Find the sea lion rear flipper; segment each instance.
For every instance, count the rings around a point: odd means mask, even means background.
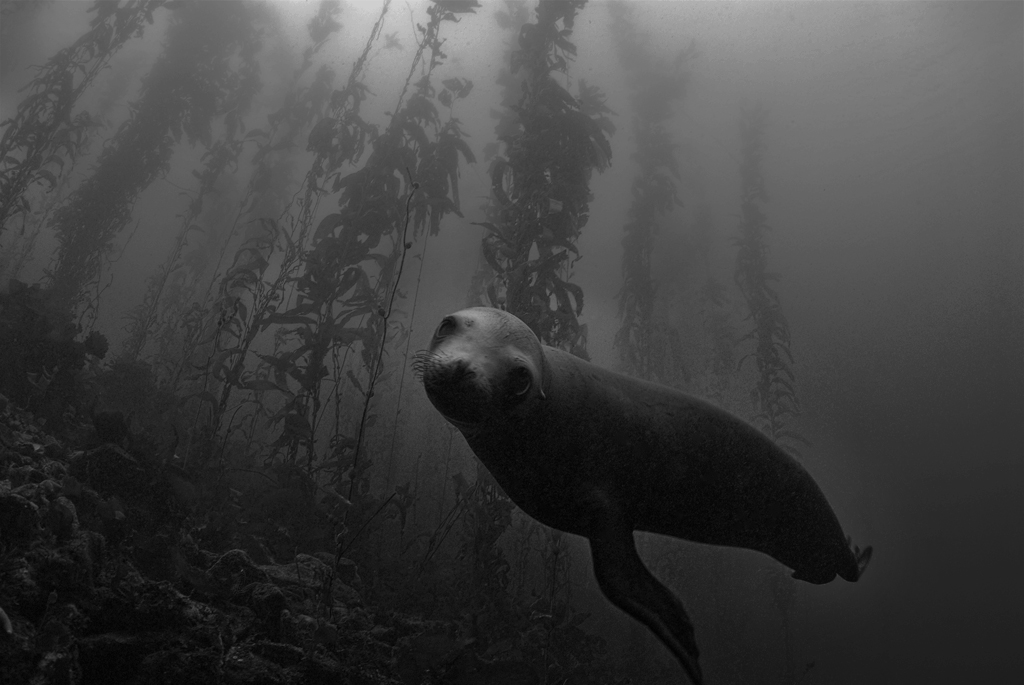
[[[590,537],[594,572],[600,588],[606,597],[619,608],[646,625],[668,648],[681,664],[691,681],[696,685],[702,684],[702,674],[698,661],[699,651],[695,640],[693,626],[680,600],[648,571],[637,553],[632,528],[621,521],[615,522],[609,521],[607,526],[598,526],[595,536]]]
[[[851,578],[847,578],[847,580],[856,581],[862,576],[871,558],[873,549],[870,545],[862,550],[857,546],[852,544],[851,540],[847,537],[847,541],[856,562],[856,575]]]

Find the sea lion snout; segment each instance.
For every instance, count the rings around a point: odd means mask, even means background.
[[[460,423],[477,423],[483,419],[483,410],[490,397],[487,385],[475,370],[467,359],[450,355],[440,354],[431,350],[418,355],[414,363],[417,373],[421,376],[428,398],[438,411],[449,420]]]

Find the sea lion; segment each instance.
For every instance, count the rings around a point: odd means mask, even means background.
[[[693,627],[679,599],[648,572],[636,550],[632,531],[643,530],[708,544],[748,548],[768,554],[795,571],[793,577],[812,583],[827,583],[837,575],[856,582],[870,558],[871,549],[852,548],[823,493],[801,465],[758,430],[714,405],[676,390],[608,371],[560,350],[543,345],[525,323],[503,310],[475,307],[446,316],[435,331],[429,349],[417,355],[415,366],[431,402],[460,432],[509,497],[527,514],[550,527],[589,538],[595,576],[602,591],[613,604],[643,623],[670,649],[694,683],[702,682]]]

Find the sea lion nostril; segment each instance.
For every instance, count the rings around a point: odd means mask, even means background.
[[[467,361],[459,359],[440,359],[435,355],[427,353],[417,357],[414,361],[414,368],[420,379],[429,390],[443,389],[452,390],[462,389],[473,381],[476,375]]]
[[[465,360],[456,360],[455,362],[444,365],[440,374],[444,383],[457,387],[460,387],[469,382],[473,381],[475,375],[470,366]]]

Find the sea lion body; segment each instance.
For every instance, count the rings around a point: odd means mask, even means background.
[[[767,554],[794,570],[794,577],[814,583],[827,583],[837,575],[856,581],[871,553],[852,550],[828,501],[804,468],[758,430],[709,403],[676,390],[609,371],[557,349],[542,346],[525,324],[504,311],[475,307],[445,317],[417,364],[430,400],[454,424],[509,497],[528,515],[553,528],[587,537],[591,541],[596,578],[609,599],[652,629],[676,655],[694,682],[701,682],[693,631],[679,600],[647,572],[636,552],[631,532],[643,530],[708,544],[750,548]]]
[[[850,581],[856,578],[857,566],[835,514],[807,471],[756,429],[711,404],[673,389],[611,372],[558,349],[544,346],[546,399],[522,416],[490,424],[486,430],[466,431],[467,442],[509,496],[527,514],[548,526],[590,538],[594,516],[594,492],[604,493],[614,501],[635,529],[710,544],[748,548],[766,553],[797,572],[797,577],[815,583],[829,583],[837,573]]]

